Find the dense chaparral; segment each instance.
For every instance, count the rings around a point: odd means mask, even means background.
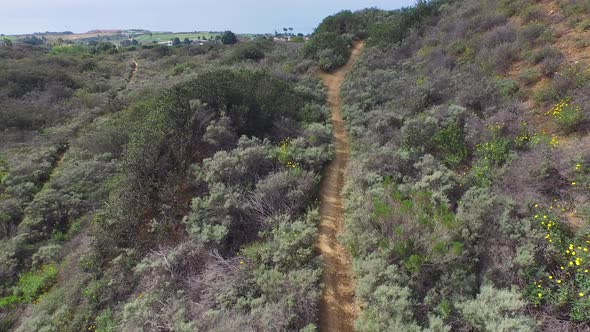
[[[582,331],[590,329],[590,135],[590,2],[583,0],[431,0],[397,10],[344,11],[325,18],[306,42],[302,37],[290,42],[259,36],[246,41],[228,31],[215,43],[161,45],[137,42],[119,46],[110,42],[64,45],[40,39],[0,42],[0,331],[317,331],[322,325],[321,304],[327,267],[317,245],[321,230],[321,189],[335,153],[330,102],[321,72],[336,73],[348,62],[338,101],[350,143],[341,189],[343,226],[337,238],[350,262],[355,288],[355,331]]]

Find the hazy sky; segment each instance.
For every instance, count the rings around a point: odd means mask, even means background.
[[[14,34],[51,31],[63,31],[84,32],[94,29],[120,29],[141,28],[156,31],[172,31],[231,30],[244,33],[266,33],[286,27],[293,27],[295,32],[311,32],[324,17],[344,9],[354,10],[369,7],[376,7],[384,9],[394,9],[414,4],[416,0],[296,0],[288,1],[266,0],[0,0],[0,34]]]

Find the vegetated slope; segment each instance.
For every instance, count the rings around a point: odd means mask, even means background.
[[[125,84],[127,73],[124,65],[110,56],[101,54],[88,58],[49,55],[46,50],[22,46],[0,48],[1,65],[0,74],[0,116],[2,129],[0,143],[0,262],[2,268],[0,274],[0,325],[2,329],[10,329],[16,319],[20,317],[25,303],[34,301],[58,279],[59,269],[58,263],[66,252],[66,242],[73,238],[107,194],[104,186],[105,180],[114,173],[114,164],[110,156],[90,153],[84,148],[85,139],[77,137],[79,132],[87,130],[91,123],[113,109],[112,98]]]
[[[353,326],[356,314],[356,305],[354,299],[354,283],[350,256],[339,242],[337,237],[341,230],[344,218],[344,214],[341,194],[344,181],[344,174],[349,153],[348,137],[341,113],[341,103],[340,90],[346,74],[350,71],[355,60],[359,55],[363,46],[362,41],[354,44],[350,59],[346,65],[331,73],[322,73],[322,79],[327,89],[327,97],[331,112],[331,119],[335,152],[334,158],[326,170],[322,182],[320,192],[321,199],[320,210],[320,223],[318,233],[318,248],[322,256],[324,269],[323,274],[324,287],[319,310],[320,328],[324,331],[353,331]]]
[[[7,268],[0,271],[0,322],[2,329],[22,331],[53,329],[66,331],[152,329],[185,330],[286,330],[315,329],[320,296],[321,264],[314,248],[317,239],[319,175],[332,154],[328,111],[315,63],[302,59],[300,45],[278,44],[262,40],[230,47],[220,45],[165,47],[151,45],[116,49],[110,45],[42,48],[2,47],[0,54],[10,59],[0,66],[0,79],[3,83],[0,103],[19,106],[21,121],[3,122],[0,171],[0,214],[2,226],[0,261]],[[59,107],[60,117],[38,118],[45,97]],[[60,144],[67,144],[70,148],[57,165]],[[138,72],[128,66],[130,56],[142,65]],[[67,93],[58,100],[59,93],[67,88]]]
[[[447,3],[420,25],[415,25],[396,46],[372,40],[343,88],[343,111],[351,136],[352,155],[346,177],[344,243],[352,254],[357,285],[356,296],[362,307],[355,327],[361,331],[403,330],[504,331],[579,331],[589,329],[589,203],[590,154],[588,148],[590,70],[581,55],[588,51],[584,39],[590,9],[585,2],[484,1],[474,0]]]
[[[94,46],[0,47],[0,308],[0,329],[22,331],[143,330],[316,330],[322,269],[314,247],[317,241],[319,175],[332,155],[329,115],[316,67],[333,70],[347,61],[352,39],[367,39],[367,47],[343,86],[343,113],[352,144],[345,180],[343,243],[352,256],[356,285],[355,296],[360,308],[355,326],[359,331],[475,331],[587,331],[590,306],[588,236],[590,165],[588,127],[590,74],[585,59],[589,9],[585,1],[509,1],[468,0],[419,2],[416,7],[395,11],[367,10],[341,13],[325,19],[303,51],[299,45],[275,44],[264,40],[228,47],[219,45],[166,47],[150,45],[120,49],[106,42]],[[128,86],[130,56],[142,63]],[[59,148],[67,143],[70,148],[58,165]]]

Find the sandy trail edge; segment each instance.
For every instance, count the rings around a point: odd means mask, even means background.
[[[354,62],[364,46],[364,42],[356,42],[353,47],[351,56],[346,65],[332,73],[320,73],[321,77],[327,89],[327,100],[331,110],[331,117],[335,150],[335,156],[328,167],[322,182],[320,192],[321,197],[320,212],[321,217],[317,247],[323,257],[324,267],[323,279],[324,287],[321,299],[319,319],[320,331],[336,331],[341,332],[354,331],[354,321],[358,310],[354,298],[355,283],[353,277],[351,261],[350,256],[338,241],[337,236],[343,224],[344,214],[341,193],[344,182],[344,172],[346,168],[349,152],[349,145],[348,138],[341,112],[341,101],[340,92],[345,76],[351,69]]]

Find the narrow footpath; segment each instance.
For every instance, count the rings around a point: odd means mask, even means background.
[[[128,84],[131,84],[139,67],[139,65],[135,58],[132,58],[132,70],[129,76],[128,80]]]
[[[354,322],[357,310],[354,298],[355,283],[353,276],[350,256],[338,241],[337,236],[343,226],[344,214],[341,194],[344,182],[344,175],[349,155],[349,145],[347,133],[341,112],[341,87],[346,75],[351,69],[354,62],[361,52],[364,45],[361,41],[354,44],[351,57],[346,65],[331,73],[321,73],[321,77],[327,89],[327,100],[331,110],[331,117],[335,150],[335,156],[328,167],[320,188],[321,200],[320,210],[321,218],[319,229],[319,237],[317,247],[323,257],[324,265],[324,272],[323,276],[324,288],[320,305],[320,332],[332,331],[343,332],[354,331]]]

